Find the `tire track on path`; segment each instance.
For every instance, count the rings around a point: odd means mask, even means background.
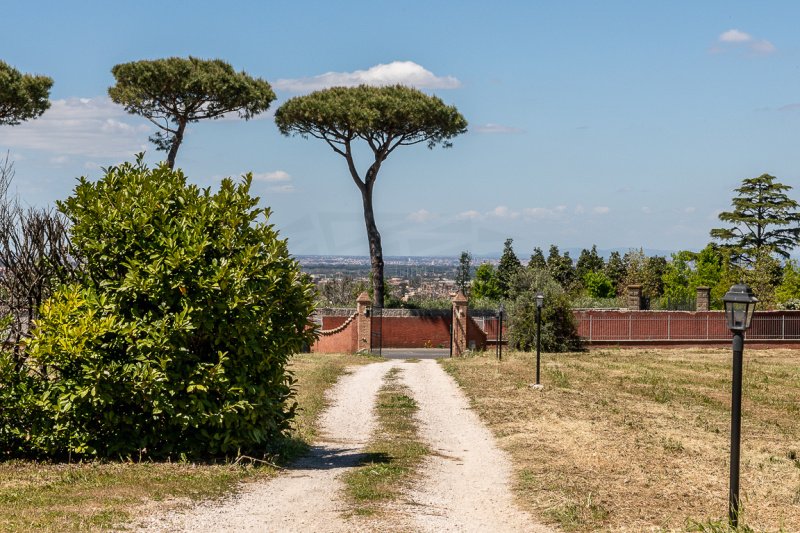
[[[452,378],[434,360],[423,360],[418,363],[404,366],[403,381],[411,391],[419,407],[418,415],[421,436],[434,453],[424,461],[420,471],[422,475],[407,496],[408,502],[401,512],[409,518],[411,530],[421,532],[519,532],[540,533],[553,532],[550,528],[535,522],[531,516],[515,506],[511,489],[512,471],[510,462],[499,448],[490,432],[470,408],[466,397]]]

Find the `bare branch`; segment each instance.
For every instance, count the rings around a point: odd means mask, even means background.
[[[12,344],[17,363],[21,365],[24,352],[17,348],[21,340],[29,336],[41,303],[50,296],[56,284],[69,281],[74,273],[75,263],[69,254],[69,244],[66,219],[51,209],[35,208],[23,208],[18,198],[8,195],[13,174],[13,165],[7,156],[0,163],[0,317],[10,317],[11,323],[7,330],[0,333],[4,345]]]

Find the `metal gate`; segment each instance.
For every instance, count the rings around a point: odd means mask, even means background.
[[[451,307],[451,311],[449,329],[450,338],[449,347],[449,357],[453,358],[454,331],[455,319],[454,313],[455,315],[455,307]]]
[[[372,354],[380,356],[382,351],[383,338],[382,337],[382,327],[383,323],[382,319],[383,313],[383,309],[379,307],[371,307],[370,324],[371,328],[370,345],[370,351]]]

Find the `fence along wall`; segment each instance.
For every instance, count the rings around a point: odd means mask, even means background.
[[[710,344],[730,342],[731,336],[722,311],[687,312],[683,311],[628,311],[606,310],[576,310],[575,315],[578,322],[578,333],[588,344],[629,344],[658,342],[675,343],[706,343]],[[800,311],[763,311],[755,313],[751,327],[746,333],[746,339],[753,341],[762,341],[770,343],[800,343]]]

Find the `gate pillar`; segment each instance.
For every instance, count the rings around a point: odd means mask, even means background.
[[[452,356],[458,357],[463,356],[467,349],[467,335],[468,313],[468,300],[463,292],[459,291],[453,300],[451,350]]]
[[[711,289],[708,287],[702,287],[700,286],[696,288],[696,311],[710,311],[710,293]]]
[[[642,290],[642,285],[629,285],[627,288],[626,301],[628,309],[632,311],[637,311],[641,310]]]
[[[371,334],[371,318],[369,314],[371,300],[367,292],[362,292],[358,297],[356,301],[357,305],[357,315],[356,319],[357,333],[356,351],[360,352],[364,351],[368,352],[370,350]]]

